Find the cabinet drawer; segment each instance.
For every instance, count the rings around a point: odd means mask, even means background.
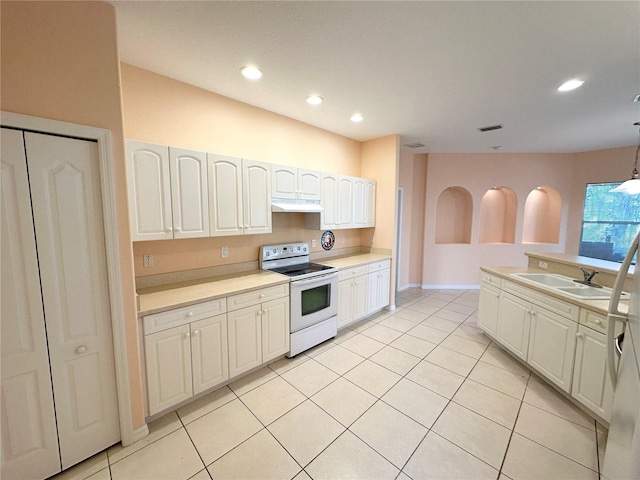
[[[602,333],[606,334],[607,332],[608,320],[607,316],[602,314],[591,311],[583,308],[580,312],[580,316],[579,321],[580,324]]]
[[[369,269],[369,265],[360,265],[360,266],[348,268],[343,270],[340,270],[339,275],[339,280],[347,280],[352,278],[356,276],[362,275],[368,273]]]
[[[502,282],[503,282],[501,278],[491,274],[481,271],[481,275],[480,276],[481,282],[500,288],[502,287]]]
[[[384,261],[380,261],[372,263],[368,265],[368,272],[375,272],[384,269],[390,268],[390,260],[382,260]]]
[[[228,297],[227,299],[228,311],[231,311],[268,301],[285,296],[289,296],[289,283],[279,285],[263,289],[248,292]]]
[[[186,307],[179,308],[143,317],[144,333],[146,335],[164,330],[198,320],[226,313],[227,309],[226,298],[200,303]]]
[[[540,307],[563,316],[572,320],[578,322],[580,308],[578,306],[533,290],[527,287],[521,286],[511,282],[505,281],[503,285],[503,290],[507,291],[517,296],[533,303]]]

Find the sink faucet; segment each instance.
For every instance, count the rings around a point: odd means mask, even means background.
[[[584,280],[582,281],[578,280],[574,280],[574,283],[575,282],[593,287],[598,288],[602,288],[600,285],[592,284],[591,281],[595,275],[599,273],[600,272],[596,270],[590,271],[582,267],[579,267],[583,274]]]

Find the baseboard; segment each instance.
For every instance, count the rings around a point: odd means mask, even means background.
[[[478,285],[438,285],[423,284],[420,288],[428,290],[435,289],[442,290],[446,289],[451,290],[477,290],[481,287]]]
[[[399,286],[397,292],[401,292],[408,289],[413,288],[420,288],[421,286],[420,284],[416,283],[410,283],[412,284],[407,284],[400,287]]]

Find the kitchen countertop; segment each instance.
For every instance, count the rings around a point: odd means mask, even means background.
[[[483,266],[480,270],[495,275],[509,281],[562,300],[588,309],[604,315],[608,313],[609,300],[585,300],[574,297],[549,288],[545,288],[512,276],[515,273],[533,273],[548,274],[546,270],[529,267],[519,267],[503,266],[491,267]],[[621,300],[619,306],[620,312],[626,313],[628,309],[628,300]]]
[[[138,315],[147,315],[171,309],[238,294],[249,291],[291,282],[290,278],[283,275],[263,270],[249,271],[201,279],[168,284],[152,287],[138,289]],[[368,253],[321,259],[320,263],[342,269],[389,259],[391,258],[386,255]]]
[[[364,254],[350,255],[349,256],[329,258],[325,258],[318,262],[327,265],[341,269],[353,267],[366,264],[390,259],[391,257],[387,255],[368,253]]]
[[[289,283],[289,277],[263,270],[251,271],[165,285],[140,289],[138,291],[138,315],[146,315],[170,309],[202,302],[280,284]]]

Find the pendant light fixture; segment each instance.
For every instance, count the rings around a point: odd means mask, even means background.
[[[632,171],[631,178],[609,192],[619,192],[629,194],[640,194],[640,174],[638,171],[638,158],[640,151],[640,128],[639,129],[639,135],[638,144],[635,155],[635,160],[634,167]],[[637,122],[633,125],[640,126],[640,122]]]

